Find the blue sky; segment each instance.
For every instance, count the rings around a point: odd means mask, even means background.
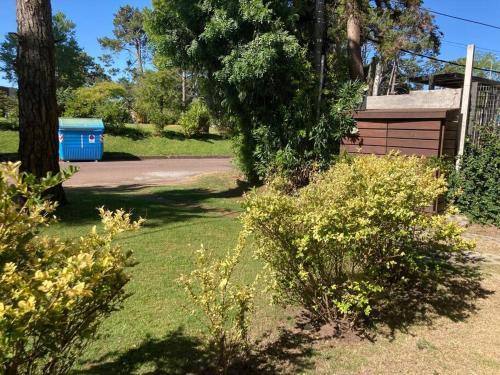
[[[103,52],[97,42],[97,38],[103,36],[112,36],[112,25],[113,15],[121,5],[128,4],[141,8],[150,5],[151,0],[52,0],[53,12],[61,11],[77,25],[76,32],[79,43],[90,55],[97,57]],[[457,58],[465,55],[465,46],[455,44],[475,43],[479,47],[496,50],[500,56],[500,30],[485,27],[437,15],[435,20],[444,34],[441,52],[441,57],[448,60]],[[500,26],[500,0],[424,0],[425,6],[433,10]],[[15,0],[0,0],[0,38],[8,32],[16,31],[15,12]],[[0,77],[0,86],[9,84]]]

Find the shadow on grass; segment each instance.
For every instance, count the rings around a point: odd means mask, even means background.
[[[211,142],[221,140],[225,139],[222,135],[216,134],[206,134],[190,137],[185,136],[183,133],[176,131],[165,129],[161,131],[160,136],[165,138],[178,140],[182,141],[192,139],[200,141],[208,142],[213,143]]]
[[[471,315],[478,311],[477,300],[486,298],[495,292],[486,289],[482,286],[483,274],[480,268],[482,258],[469,254],[455,255],[449,254],[441,255],[433,254],[434,259],[439,265],[439,271],[435,272],[431,270],[432,274],[417,280],[411,280],[406,287],[391,288],[377,314],[372,319],[372,324],[376,327],[380,325],[388,327],[389,331],[382,334],[390,339],[394,339],[397,332],[408,333],[411,326],[417,324],[432,326],[438,316],[445,317],[455,322],[464,321]],[[377,328],[375,333],[382,333]]]
[[[145,227],[160,227],[167,223],[180,222],[197,218],[209,219],[211,217],[217,218],[221,216],[238,214],[236,211],[212,206],[208,201],[219,199],[236,198],[242,196],[244,192],[251,187],[245,183],[239,183],[236,187],[216,191],[206,188],[184,188],[153,191],[145,189],[143,185],[130,185],[114,188],[77,188],[65,187],[69,203],[59,208],[57,214],[61,221],[66,224],[75,225],[96,223],[98,217],[96,208],[103,206],[111,210],[122,208],[133,212],[134,216],[141,216],[147,219]]]
[[[0,162],[14,162],[19,160],[18,155],[17,153],[0,153]]]
[[[103,161],[121,161],[138,160],[142,160],[139,156],[125,152],[107,152],[105,151],[103,155]]]
[[[91,363],[81,364],[86,368],[73,372],[79,375],[132,374],[144,367],[148,367],[146,374],[194,374],[201,375],[217,373],[214,363],[215,354],[209,351],[200,339],[192,336],[186,335],[183,328],[180,327],[162,339],[147,338],[140,346],[121,353],[111,353]],[[263,344],[256,344],[255,349],[238,359],[228,370],[228,374],[287,374],[292,367],[295,373],[312,367],[311,358],[314,354],[310,346],[312,339],[307,335],[286,330],[281,330],[277,340]]]
[[[148,132],[144,130],[137,127],[128,127],[124,126],[122,127],[118,127],[108,126],[106,129],[106,133],[111,135],[118,136],[126,137],[135,141],[142,140],[151,136]]]

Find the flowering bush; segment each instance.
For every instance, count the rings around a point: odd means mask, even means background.
[[[240,261],[243,242],[241,237],[239,242],[234,251],[229,253],[222,259],[215,258],[212,253],[203,247],[196,253],[196,267],[190,274],[182,275],[179,280],[194,303],[203,313],[208,330],[208,343],[211,350],[215,353],[217,370],[221,373],[225,373],[232,362],[241,352],[245,348],[247,340],[249,312],[253,310],[253,287],[235,284],[233,278],[235,269]]]
[[[75,240],[62,240],[56,237],[41,234],[40,229],[54,222],[53,213],[57,205],[41,198],[42,192],[61,182],[71,174],[66,172],[36,181],[33,176],[17,173],[19,163],[0,164],[0,372],[8,374],[66,374],[84,346],[93,335],[102,319],[118,308],[125,297],[124,286],[129,281],[125,269],[129,262],[129,254],[123,253],[120,248],[112,244],[112,240],[119,232],[138,229],[143,219],[133,222],[129,214],[122,211],[111,212],[99,208],[104,230],[99,232],[95,226],[88,235]]]
[[[317,175],[309,185],[291,194],[282,180],[273,181],[262,193],[252,192],[246,198],[246,213],[243,219],[246,230],[254,233],[256,240],[256,254],[265,264],[271,278],[277,301],[285,303],[295,303],[304,307],[315,320],[322,322],[355,324],[358,318],[368,316],[383,294],[389,292],[392,286],[409,283],[413,280],[433,277],[440,271],[439,260],[441,256],[469,249],[472,245],[460,238],[461,229],[455,224],[447,221],[444,215],[429,215],[424,211],[437,197],[446,191],[446,183],[442,177],[436,178],[435,170],[424,165],[422,159],[391,154],[383,157],[367,156],[341,160],[327,172]]]

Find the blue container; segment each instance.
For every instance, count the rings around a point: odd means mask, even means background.
[[[59,160],[64,161],[89,160],[101,160],[103,155],[103,145],[104,125],[102,119],[86,118],[59,118]]]

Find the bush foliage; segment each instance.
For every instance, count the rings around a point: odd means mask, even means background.
[[[14,123],[17,123],[19,115],[17,96],[10,96],[6,95],[3,91],[0,91],[0,117],[4,118]]]
[[[102,118],[105,124],[109,130],[114,130],[123,127],[125,123],[131,120],[130,113],[126,102],[127,92],[126,88],[122,85],[118,83],[107,81],[102,81],[90,87],[82,87],[73,91],[71,95],[66,94],[64,117]]]
[[[461,229],[455,224],[447,221],[444,215],[429,215],[423,211],[440,195],[446,191],[446,183],[442,177],[436,178],[435,171],[418,158],[392,155],[381,157],[369,156],[342,160],[326,172],[317,175],[309,185],[290,194],[288,183],[281,179],[274,180],[262,193],[253,192],[246,197],[245,229],[254,233],[256,240],[256,254],[265,264],[271,278],[276,300],[283,303],[299,304],[318,322],[355,324],[359,318],[368,317],[381,300],[393,287],[432,277],[439,272],[439,256],[469,249],[471,245],[460,238]]]
[[[203,247],[197,252],[195,269],[189,274],[181,276],[179,280],[196,307],[203,313],[208,330],[208,342],[210,350],[215,354],[216,365],[219,372],[224,373],[245,347],[247,342],[249,313],[253,310],[253,287],[236,284],[234,280],[234,272],[241,259],[243,241],[241,238],[234,251],[229,253],[222,259],[215,258],[212,253]]]
[[[461,163],[461,170],[452,177],[451,182],[451,187],[449,196],[460,209],[464,213],[477,222],[492,224],[500,227],[500,131],[497,125],[493,125],[477,129],[478,137],[475,142],[469,141],[466,145],[464,154]]]
[[[69,176],[67,172],[54,176],[49,176],[37,182],[33,176],[17,173],[18,164],[0,164],[0,374],[66,374],[103,319],[120,306],[125,297],[124,288],[129,279],[124,269],[130,264],[129,255],[112,243],[114,236],[123,231],[137,229],[143,220],[132,222],[129,214],[122,211],[110,212],[99,208],[104,230],[99,232],[95,227],[86,236],[73,240],[62,240],[56,237],[41,234],[41,229],[53,223],[55,204],[41,198],[43,192]]]
[[[179,121],[179,125],[181,126],[184,133],[187,137],[192,137],[201,135],[209,133],[210,119],[210,115],[207,107],[205,103],[200,99],[196,99],[191,102],[189,109],[184,113],[182,115]]]

